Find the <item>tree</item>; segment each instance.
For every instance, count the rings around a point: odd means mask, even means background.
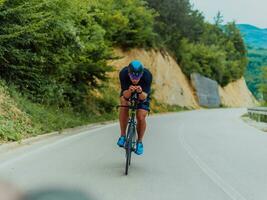
[[[136,47],[150,47],[154,46],[155,40],[156,35],[153,29],[155,13],[152,9],[148,8],[147,3],[141,0],[99,0],[97,4],[92,5],[89,10],[90,14],[94,17],[95,21],[104,28],[106,32],[105,37],[108,41],[110,41],[113,45],[120,46],[127,48]]]
[[[262,82],[259,87],[260,87],[260,91],[262,94],[263,99],[266,103],[267,101],[267,66],[266,66],[262,68]]]
[[[223,21],[223,16],[221,12],[219,10],[218,12],[214,18],[213,17],[215,26],[220,27],[222,24],[224,20]]]
[[[222,26],[223,18],[220,11],[215,18],[215,24],[206,23],[202,14],[197,10],[193,10],[189,0],[167,0],[163,1],[157,0],[147,0],[150,6],[156,10],[160,15],[156,18],[155,29],[160,37],[162,45],[168,49],[176,58],[182,69],[189,78],[192,72],[198,72],[217,81],[223,86],[232,81],[239,79],[244,73],[247,62],[246,55],[246,48],[239,30],[236,28],[235,23],[230,23],[225,26]]]
[[[236,26],[235,22],[230,22],[225,26],[224,31],[228,39],[233,43],[235,48],[240,55],[242,57],[246,56],[247,51],[246,48],[244,41],[241,34],[239,30]]]
[[[188,0],[167,0],[163,1],[157,0],[147,0],[149,6],[156,10],[160,15],[156,18],[155,31],[159,34],[163,44],[165,44],[171,49],[178,51],[179,47],[179,43],[184,37],[191,41],[197,41],[202,32],[203,32],[204,18],[202,14],[196,10],[193,10],[191,5]],[[179,56],[179,52],[177,52],[178,58]]]
[[[1,65],[0,72],[0,77],[4,79],[9,83],[15,84],[19,89],[26,93],[34,101],[62,106],[66,104],[81,105],[89,89],[97,87],[99,80],[105,80],[107,71],[111,69],[107,64],[107,60],[111,58],[111,51],[105,39],[105,30],[88,14],[88,4],[82,5],[81,1],[59,0],[6,0],[0,8],[0,61]]]

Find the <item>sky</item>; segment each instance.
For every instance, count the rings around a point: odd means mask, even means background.
[[[191,4],[193,4],[193,8],[200,10],[204,15],[206,20],[210,22],[214,22],[213,17],[220,11],[224,18],[224,23],[235,20],[239,24],[249,24],[254,25],[260,28],[267,28],[267,0],[190,0]]]

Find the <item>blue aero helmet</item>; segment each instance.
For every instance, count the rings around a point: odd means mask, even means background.
[[[144,71],[144,67],[142,63],[140,62],[141,61],[135,60],[131,62],[128,67],[128,71],[130,79],[135,80],[139,80],[142,76]]]

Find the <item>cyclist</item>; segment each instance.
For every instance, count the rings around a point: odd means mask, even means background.
[[[149,105],[150,103],[150,96],[152,79],[152,75],[150,71],[144,67],[142,63],[137,60],[133,60],[129,65],[125,67],[120,71],[119,76],[121,87],[120,99],[121,105],[129,105],[129,99],[134,91],[138,94],[139,103],[137,105],[137,111],[136,115],[137,121],[137,130],[138,138],[136,143],[136,147],[135,154],[139,155],[143,154],[143,149],[144,149],[142,141],[145,133],[146,127],[146,117],[150,109]],[[126,131],[129,118],[129,108],[125,107],[120,108],[119,116],[121,135],[116,144],[120,147],[124,147],[126,140]]]

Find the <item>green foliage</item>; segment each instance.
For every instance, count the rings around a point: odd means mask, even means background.
[[[234,22],[228,24],[223,26],[219,23],[223,21],[222,20],[220,14],[216,17],[220,19],[215,20],[215,25],[207,24],[204,32],[201,36],[201,42],[208,46],[208,48],[212,49],[215,51],[221,52],[221,59],[217,58],[217,67],[211,65],[212,71],[214,74],[212,79],[216,80],[223,86],[227,85],[230,82],[236,80],[240,78],[244,75],[247,63],[246,48],[241,35]],[[214,50],[214,45],[216,47]]]
[[[208,41],[204,40],[200,43],[191,43],[187,40],[183,39],[180,45],[181,52],[181,65],[184,73],[190,78],[190,74],[196,72],[217,81],[220,85],[225,86],[230,82],[241,78],[244,73],[246,64],[246,57],[241,57],[236,51],[233,45],[230,41],[225,42],[223,46],[219,44],[214,43],[214,45],[208,45],[212,39],[212,34]],[[238,60],[234,54],[239,57]],[[203,43],[207,42],[208,44]]]
[[[203,30],[204,20],[203,22],[204,17],[196,10],[192,9],[189,0],[167,0],[163,1],[159,0],[147,0],[150,6],[156,10],[159,14],[155,27],[161,38],[165,44],[170,45],[174,45],[175,41],[180,38],[187,37],[190,41],[194,41],[198,39],[199,35]]]
[[[71,107],[59,108],[55,106],[46,105],[38,103],[34,103],[24,96],[17,92],[15,88],[10,87],[5,90],[9,90],[12,98],[16,102],[19,109],[23,111],[27,115],[30,120],[33,127],[35,131],[28,134],[30,136],[42,134],[54,131],[62,130],[62,129],[75,127],[91,123],[99,122],[108,120],[112,120],[117,118],[117,112],[109,112],[111,113],[96,111],[101,110],[99,106],[95,106],[96,109],[91,112],[87,110],[82,111],[78,112]],[[24,137],[28,136],[24,134],[19,137]]]
[[[109,41],[114,45],[116,45],[128,48],[133,47],[152,47],[154,44],[156,35],[153,30],[154,18],[155,14],[154,11],[148,8],[145,1],[139,0],[99,0],[98,3],[91,6],[89,11],[95,20],[99,24],[105,29],[106,33],[105,37]]]
[[[98,80],[105,80],[107,71],[111,69],[106,62],[111,56],[110,49],[104,38],[105,34],[105,30],[95,22],[95,21],[88,13],[86,6],[79,5],[79,1],[75,2],[68,0],[38,0],[20,1],[6,0],[0,8],[0,54],[1,72],[0,77],[5,79],[9,83],[13,83],[20,89],[30,94],[30,98],[36,102],[50,104],[56,104],[59,106],[65,106],[69,104],[82,104],[89,88],[94,88],[98,87]]]
[[[173,112],[177,112],[189,110],[192,108],[182,107],[178,105],[171,105],[159,102],[155,99],[153,98],[151,102],[151,111],[152,115],[154,113],[162,113]]]
[[[245,56],[246,56],[247,51],[246,50],[245,44],[242,38],[242,36],[240,32],[235,23],[236,22],[232,22],[227,24],[224,29],[224,33],[225,33],[228,40],[232,42],[236,51],[236,53],[240,54],[240,57]]]
[[[147,0],[150,6],[156,10],[160,15],[156,18],[155,29],[160,37],[161,43],[167,47],[176,57],[177,61],[181,66],[184,73],[189,77],[191,73],[198,72],[217,81],[223,86],[232,81],[239,79],[244,73],[247,62],[246,55],[246,49],[241,35],[239,31],[236,27],[235,23],[229,23],[225,26],[222,26],[223,18],[220,12],[216,15],[214,25],[207,23],[205,23],[203,15],[197,10],[193,10],[189,1],[190,0],[168,0],[164,1],[156,0]]]
[[[259,99],[263,98],[262,97],[261,93],[259,90],[259,86],[263,83],[264,79],[261,78],[263,78],[262,75],[263,66],[266,66],[267,64],[267,49],[256,49],[249,47],[248,50],[248,57],[249,61],[245,75],[246,81],[249,88],[255,96]]]
[[[86,101],[87,97],[91,90],[102,88],[101,84],[107,80],[106,73],[113,69],[107,65],[107,60],[112,59],[111,49],[111,45],[118,45],[124,47],[150,47],[154,45],[156,35],[153,31],[154,18],[155,14],[153,10],[148,8],[145,2],[140,0],[128,0],[118,1],[113,0],[85,1],[77,0],[73,1],[69,0],[24,0],[20,1],[6,0],[0,7],[0,78],[5,79],[9,84],[13,84],[30,98],[33,102],[49,105],[54,105],[58,107],[64,107],[73,106],[81,110],[88,106]]]
[[[217,46],[207,46],[204,44],[200,44],[202,43],[196,44],[190,43],[186,40],[185,39],[181,41],[182,57],[181,65],[184,66],[183,70],[187,76],[190,76],[190,74],[196,72],[202,74],[215,80],[219,80],[220,84],[222,82],[224,74],[225,66],[225,60],[226,56],[224,51],[220,50],[221,49]],[[222,69],[218,68],[222,66]]]
[[[219,11],[214,18],[214,21],[215,27],[219,27],[223,22],[224,21],[222,13]]]
[[[267,66],[266,66],[262,68],[262,81],[260,85],[259,86],[259,91],[261,92],[263,100],[266,102],[267,102]]]
[[[204,18],[197,10],[193,10],[188,0],[170,0],[166,1],[148,0],[148,4],[141,0],[114,0],[84,1],[78,0],[74,1],[68,0],[24,0],[20,1],[6,0],[0,8],[0,77],[15,85],[29,96],[34,102],[56,105],[60,107],[79,105],[81,110],[85,105],[86,97],[91,90],[99,87],[101,82],[106,80],[106,73],[112,69],[107,65],[107,60],[112,58],[110,45],[118,45],[126,48],[133,47],[153,47],[157,37],[161,39],[157,45],[163,44],[175,54],[184,71],[188,75],[193,72],[197,71],[216,80],[223,85],[242,76],[244,72],[244,66],[246,62],[245,55],[246,51],[240,34],[233,23],[228,24],[222,31],[219,18],[216,25],[211,25],[204,22]],[[157,15],[148,5],[158,11]],[[200,48],[201,52],[193,48]],[[158,34],[153,31],[154,27]]]
[[[148,48],[157,46],[165,48],[171,51],[181,65],[184,72],[189,76],[193,72],[198,72],[215,80],[224,85],[243,76],[246,60],[246,49],[240,34],[234,23],[222,26],[222,17],[219,12],[214,25],[206,23],[202,14],[197,10],[193,10],[188,0],[97,0],[93,1],[89,0],[0,0],[0,79],[4,79],[9,85],[14,85],[16,91],[20,91],[22,95],[12,92],[13,97],[18,101],[21,109],[29,121],[17,122],[9,122],[5,119],[12,119],[13,115],[6,114],[0,121],[6,120],[0,131],[2,138],[16,140],[23,136],[22,132],[30,134],[40,133],[80,125],[93,120],[113,119],[117,111],[114,106],[118,104],[117,91],[111,87],[112,83],[108,83],[107,73],[113,69],[106,62],[113,58],[111,49],[114,45],[125,48],[142,47]],[[167,105],[154,104],[163,111],[181,109]],[[17,123],[24,123],[20,131]],[[35,127],[29,124],[31,120]]]
[[[19,140],[24,137],[26,137],[30,135],[34,135],[37,133],[38,129],[34,127],[31,120],[30,121],[30,117],[27,113],[20,111],[17,107],[17,105],[13,99],[12,99],[7,91],[7,86],[1,80],[0,82],[0,142],[3,141],[15,141]]]

